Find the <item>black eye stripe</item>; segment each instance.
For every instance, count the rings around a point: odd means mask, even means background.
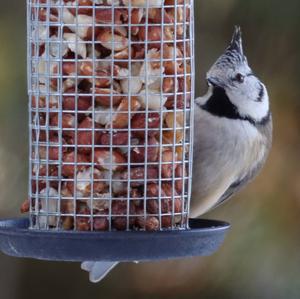
[[[232,80],[237,82],[242,83],[244,82],[245,76],[243,74],[239,73],[237,74],[236,74],[234,78]]]
[[[247,74],[243,76],[245,77],[253,77],[254,76],[255,78],[255,74],[252,72],[251,73],[247,73]],[[235,77],[231,79],[234,81],[238,81],[237,80]]]
[[[260,82],[260,89],[259,94],[256,100],[256,102],[262,102],[262,100],[265,94],[264,87]]]

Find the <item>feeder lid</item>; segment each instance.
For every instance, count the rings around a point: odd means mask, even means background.
[[[29,219],[22,218],[18,219],[0,220],[0,250],[5,254],[16,257],[40,259],[41,260],[66,261],[119,261],[123,262],[130,261],[146,261],[176,259],[197,256],[207,256],[213,254],[220,246],[223,242],[226,234],[231,226],[227,223],[219,221],[198,219],[190,219],[190,230],[149,232],[136,232],[132,231],[120,232],[103,232],[45,231],[29,230]]]

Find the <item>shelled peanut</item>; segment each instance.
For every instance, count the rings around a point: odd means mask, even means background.
[[[37,79],[32,87],[31,104],[32,134],[32,172],[31,205],[27,200],[22,206],[22,212],[31,211],[38,215],[37,223],[43,227],[59,227],[65,229],[106,231],[110,229],[123,230],[130,229],[155,230],[183,225],[186,221],[189,139],[189,117],[191,92],[190,2],[186,0],[130,0],[113,1],[109,0],[64,0],[64,5],[55,0],[33,0],[32,19],[38,22],[32,33],[32,73]],[[47,212],[51,212],[51,216],[46,217]],[[46,7],[51,3],[51,9]]]

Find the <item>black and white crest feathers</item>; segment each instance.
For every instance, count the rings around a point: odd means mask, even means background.
[[[245,57],[243,49],[242,36],[241,28],[238,26],[236,26],[234,32],[231,42],[226,51],[218,60],[215,65],[221,66],[225,66],[235,68],[237,64],[241,64],[242,63],[247,62],[247,58]]]

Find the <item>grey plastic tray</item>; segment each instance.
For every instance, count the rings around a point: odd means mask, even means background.
[[[190,220],[190,230],[176,231],[144,232],[80,232],[68,231],[64,232],[52,231],[37,231],[28,229],[29,223],[27,218],[16,219],[0,220],[0,250],[5,254],[16,257],[29,258],[58,261],[82,261],[86,260],[93,261],[145,261],[175,259],[197,256],[207,256],[213,254],[220,246],[223,242],[226,234],[230,228],[229,224],[224,222],[211,220],[195,219]]]

